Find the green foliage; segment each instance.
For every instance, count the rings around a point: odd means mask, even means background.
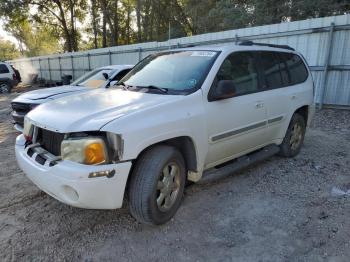
[[[18,16],[11,19],[6,25],[6,30],[12,34],[18,41],[20,45],[23,56],[32,56],[45,55],[54,53],[58,52],[62,50],[61,46],[59,42],[58,34],[55,28],[44,24],[41,24],[35,21],[30,21],[24,16]]]
[[[164,41],[168,39],[203,33],[253,26],[305,19],[309,18],[343,14],[350,12],[350,0],[204,0],[67,0],[0,0],[0,15],[5,22],[5,29],[13,35],[19,41],[22,53],[29,56],[40,55],[65,51],[73,51],[150,41]]]
[[[21,55],[21,54],[17,48],[12,42],[5,40],[0,39],[0,61],[3,61],[15,59],[20,57]]]

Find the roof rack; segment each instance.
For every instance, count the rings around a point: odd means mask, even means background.
[[[260,46],[264,46],[278,48],[286,49],[294,51],[296,50],[288,45],[279,45],[275,44],[261,43],[257,43],[252,41],[246,40],[248,41],[243,41],[238,44],[238,45],[247,46],[254,46],[252,45]]]

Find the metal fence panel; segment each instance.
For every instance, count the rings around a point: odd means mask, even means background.
[[[320,104],[345,105],[350,106],[350,84],[349,80],[350,70],[350,15],[342,15],[277,24],[231,30],[173,39],[163,42],[153,42],[98,49],[81,52],[69,53],[15,60],[11,61],[19,70],[23,74],[37,72],[39,76],[46,79],[59,80],[63,74],[71,74],[75,80],[86,72],[95,68],[112,64],[135,64],[141,59],[154,52],[194,44],[199,45],[233,43],[239,40],[251,40],[274,44],[288,44],[303,54],[311,68],[315,83],[316,91],[315,102]]]

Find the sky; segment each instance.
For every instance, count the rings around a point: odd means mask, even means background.
[[[16,39],[5,31],[4,30],[3,26],[3,22],[0,18],[0,38],[11,41],[12,42],[16,44],[17,46],[18,44],[18,43]]]

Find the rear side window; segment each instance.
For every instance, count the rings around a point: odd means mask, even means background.
[[[306,67],[303,61],[298,55],[290,53],[280,53],[280,55],[282,59],[285,63],[287,65],[290,77],[290,83],[288,84],[293,85],[298,84],[304,82],[308,77],[308,72]]]
[[[292,53],[276,52],[269,52],[259,52],[260,60],[260,66],[265,78],[266,87],[269,89],[273,89],[282,87],[287,86],[299,84],[305,81],[308,77],[308,72],[306,67],[302,59],[297,55]]]
[[[8,67],[4,64],[0,64],[0,74],[9,73],[9,71]]]
[[[236,91],[236,96],[257,92],[258,90],[258,79],[254,56],[251,52],[235,52],[227,57],[224,61],[219,70],[215,79],[216,83],[222,80],[231,80],[234,82]]]
[[[262,70],[264,74],[267,87],[267,88],[272,89],[279,88],[283,86],[282,76],[280,68],[280,61],[276,53],[274,52],[260,52],[260,61]]]

